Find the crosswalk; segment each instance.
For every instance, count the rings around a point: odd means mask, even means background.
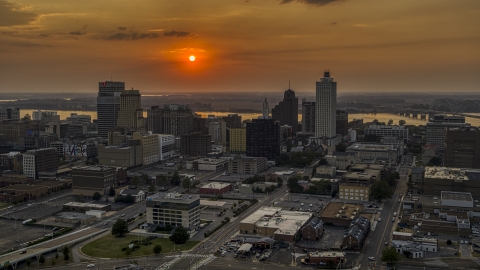
[[[172,267],[183,259],[187,258],[192,258],[192,260],[196,258],[204,258],[190,267],[189,269],[197,269],[201,266],[205,265],[212,261],[216,259],[217,257],[213,255],[208,255],[194,254],[188,253],[188,254],[165,256],[167,258],[172,258],[172,260],[163,264],[155,269],[158,270],[164,270],[171,269]]]

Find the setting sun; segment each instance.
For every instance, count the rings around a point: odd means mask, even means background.
[[[193,62],[193,60],[194,62],[196,58],[195,57],[195,56],[191,55],[189,58],[189,60]]]

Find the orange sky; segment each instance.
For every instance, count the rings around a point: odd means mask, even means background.
[[[315,81],[322,77],[324,69],[329,69],[338,83],[338,92],[396,92],[405,91],[478,92],[480,87],[480,0],[406,0],[396,1],[374,0],[200,0],[96,0],[69,1],[61,0],[0,0],[0,92],[97,92],[97,82],[110,79],[125,81],[128,88],[133,87],[147,93],[222,91],[282,92],[287,88],[289,78],[293,90],[301,92],[314,91]],[[188,55],[196,55],[196,62],[189,62]]]

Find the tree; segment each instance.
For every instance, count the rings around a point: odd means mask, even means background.
[[[63,250],[64,260],[67,261],[69,260],[69,248],[66,246],[64,246]]]
[[[26,261],[26,265],[29,266],[31,265],[31,260],[29,257]]]
[[[298,176],[293,176],[288,179],[287,184],[288,188],[289,188],[291,193],[299,193],[303,192],[303,188],[298,184],[298,181],[301,180],[301,177],[297,175]]]
[[[393,196],[394,192],[393,188],[390,187],[387,182],[386,182],[382,180],[377,180],[372,184],[371,189],[373,199],[380,201],[385,199],[390,198]]]
[[[153,249],[153,252],[157,255],[162,252],[162,246],[160,245],[155,245]]]
[[[156,178],[158,182],[157,183],[161,186],[165,187],[168,183],[168,178],[164,175],[157,175]]]
[[[324,158],[321,158],[319,161],[319,165],[328,165],[328,161]]]
[[[399,125],[402,126],[406,124],[406,121],[402,119],[403,120],[399,120]]]
[[[41,264],[45,263],[45,257],[42,255],[40,255],[39,259],[39,263],[41,263]]]
[[[141,177],[142,181],[147,184],[151,184],[150,183],[151,180],[149,175],[145,174],[144,173]]]
[[[408,250],[404,250],[403,253],[407,258],[410,258],[412,256],[412,252]]]
[[[179,227],[176,227],[172,235],[172,236],[169,237],[170,240],[176,244],[184,244],[190,237],[189,233],[188,233],[187,229],[182,226],[177,226]]]
[[[131,184],[138,186],[140,182],[140,178],[138,176],[134,176],[131,180]]]
[[[188,191],[189,191],[190,188],[192,183],[189,177],[185,177],[182,181],[182,187]]]
[[[171,178],[171,184],[174,185],[178,185],[176,186],[180,185],[180,177],[178,171],[175,171],[172,177]]]
[[[132,251],[132,249],[131,248],[127,248],[125,251],[125,253],[127,256],[128,257],[131,255]]]
[[[152,181],[148,187],[148,191],[149,193],[153,193],[157,190],[156,189],[154,182]]]
[[[135,199],[134,198],[131,194],[127,194],[124,198],[123,202],[124,201],[126,203],[133,203]]]
[[[339,152],[345,152],[347,147],[347,145],[343,143],[338,143],[340,144],[336,145],[335,150]]]
[[[201,182],[198,180],[194,180],[192,183],[191,187],[194,188],[200,184]]]
[[[101,199],[101,194],[99,192],[95,192],[92,197],[93,199],[93,200],[97,201]]]
[[[118,237],[122,237],[126,235],[128,232],[128,224],[125,220],[121,219],[117,219],[117,221],[113,224],[112,229],[112,235],[114,235]]]
[[[382,262],[386,262],[388,264],[394,264],[400,260],[400,255],[393,246],[389,248],[387,248],[382,251],[382,255],[381,260]]]
[[[393,120],[391,119],[389,119],[388,124],[388,125],[392,125],[393,124]]]
[[[109,190],[109,196],[115,196],[115,190],[112,185]]]
[[[436,156],[435,156],[431,158],[427,165],[428,166],[440,166],[441,164],[441,159]]]
[[[451,240],[447,240],[446,243],[448,245],[452,245],[452,241]]]

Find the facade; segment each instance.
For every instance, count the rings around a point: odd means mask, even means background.
[[[145,192],[139,189],[127,188],[126,189],[122,189],[118,194],[120,196],[124,196],[126,197],[128,195],[132,196],[134,198],[134,202],[137,203],[145,200]]]
[[[158,134],[159,152],[159,158],[160,160],[164,160],[174,156],[175,154],[175,138],[173,135],[165,134]]]
[[[280,127],[279,123],[273,119],[254,119],[250,122],[247,122],[246,129],[246,155],[252,157],[265,157],[270,160],[274,160],[280,153]]]
[[[97,123],[98,135],[103,138],[108,138],[108,131],[109,129],[117,126],[118,113],[120,109],[120,95],[123,90],[125,90],[125,82],[106,81],[104,82],[99,82],[99,90],[97,100]]]
[[[261,157],[256,158],[248,157],[247,158],[233,159],[228,161],[228,172],[231,173],[246,174],[255,175],[260,173],[266,170],[267,168],[267,162],[268,162],[267,158]]]
[[[229,144],[231,153],[241,154],[246,152],[246,128],[245,128],[239,127],[241,128],[230,128],[229,136],[230,136]]]
[[[408,139],[408,130],[409,129],[404,126],[388,125],[380,125],[372,124],[374,125],[370,125],[364,129],[364,135],[366,136],[371,135],[369,136],[386,137],[396,137],[400,139]]]
[[[170,225],[174,227],[179,226],[193,230],[198,228],[200,224],[200,197],[197,195],[193,195],[174,193],[158,193],[147,198],[146,203],[146,207],[147,223],[152,224],[156,224],[165,227],[166,225]]]
[[[223,170],[227,165],[229,160],[221,158],[217,159],[205,158],[195,160],[191,161],[187,161],[186,166],[187,169],[200,170],[212,171],[216,171]]]
[[[370,199],[370,184],[347,184],[343,183],[339,185],[339,199],[359,200],[360,201],[369,201]]]
[[[334,79],[330,77],[330,72],[325,70],[324,76],[321,80],[316,82],[316,99],[315,130],[315,137],[322,137],[331,138],[336,135],[336,107],[337,83],[332,80]]]
[[[333,152],[333,155],[326,155],[325,158],[330,166],[333,166],[340,170],[345,170],[352,166],[356,164],[358,160],[357,157],[357,153],[353,152]]]
[[[228,114],[228,116],[224,116],[220,118],[224,121],[225,121],[227,127],[231,129],[234,128],[238,128],[242,127],[242,116],[241,116],[237,114]]]
[[[336,110],[336,134],[340,134],[343,136],[347,136],[348,134],[348,112],[347,112],[344,110]]]
[[[141,95],[139,90],[135,90],[123,90],[120,95],[120,108],[117,121],[117,126],[125,128],[139,131],[144,130],[145,126],[145,120],[143,116],[143,110],[141,106]]]
[[[263,103],[262,110],[262,114],[261,118],[264,119],[268,119],[270,118],[269,105],[266,98],[265,99]]]
[[[12,171],[19,174],[23,173],[23,156],[24,155],[19,152],[12,152],[4,154],[0,154],[0,166],[3,171]]]
[[[142,147],[143,161],[143,165],[148,165],[159,161],[160,160],[160,156],[159,151],[160,150],[159,143],[159,138],[158,134],[146,134],[138,132],[134,132],[133,135],[133,139],[139,140]]]
[[[414,185],[415,184],[423,184],[424,172],[424,168],[422,167],[413,167],[411,170],[411,179]]]
[[[289,89],[284,92],[284,99],[277,105],[272,109],[272,118],[280,122],[280,125],[286,125],[291,126],[293,134],[297,133],[298,129],[298,97],[295,96],[295,92],[289,88]]]
[[[477,128],[465,128],[461,129],[457,128],[447,128],[446,133],[445,153],[444,164],[445,166],[461,168],[473,168],[480,169],[480,130]]]
[[[115,187],[116,179],[116,170],[114,167],[98,166],[86,166],[84,167],[74,168],[71,173],[73,181],[73,193],[77,195],[92,196],[95,192],[99,192],[102,196],[108,194],[110,187]]]
[[[326,251],[322,252],[317,251],[313,252],[309,252],[304,260],[306,263],[314,265],[319,265],[323,263],[327,265],[331,262],[333,262],[335,266],[341,263],[343,264],[347,261],[345,257],[343,252],[338,252]]]
[[[227,134],[227,129],[226,122],[221,119],[216,120],[218,121],[210,122],[208,125],[208,133],[211,137],[212,141],[216,142],[214,143],[225,145],[227,142],[227,137],[226,132]]]
[[[30,150],[23,154],[23,173],[29,178],[37,179],[40,172],[47,171],[55,171],[58,169],[58,165],[59,159],[56,150],[53,148],[41,148],[43,149]]]
[[[147,117],[146,130],[155,134],[159,134],[163,133],[162,124],[163,109],[158,106],[151,106],[151,108],[147,110]]]
[[[66,121],[72,124],[91,124],[91,116],[89,115],[82,115],[75,113],[71,113],[69,117],[66,117]]]
[[[426,126],[426,144],[434,144],[437,148],[437,154],[441,157],[443,157],[445,153],[446,134],[448,128],[466,128],[470,127],[470,124],[464,122],[464,116],[463,119],[463,124],[461,121],[457,122],[437,122],[439,121],[432,122],[428,122]],[[446,121],[448,120],[443,119]]]
[[[313,241],[317,241],[323,234],[323,223],[321,219],[317,217],[314,217],[301,229],[302,233],[302,239],[304,240]]]
[[[308,102],[304,99],[303,98],[302,105],[302,131],[308,133],[315,133],[315,119],[316,109],[315,102]]]
[[[32,112],[32,120],[35,121],[41,121],[45,122],[56,121],[60,121],[60,118],[56,111],[46,111],[38,110]]]
[[[100,165],[120,167],[124,167],[126,168],[138,166],[143,164],[143,147],[139,144],[135,145],[113,146],[106,146],[102,144],[98,148],[98,157]]]
[[[181,135],[181,140],[180,144],[181,148],[181,154],[184,155],[200,157],[206,157],[211,151],[211,136],[209,135],[198,133],[191,133],[187,135]]]
[[[430,167],[425,167],[424,180],[424,194],[427,195],[440,196],[442,191],[461,192],[471,192],[474,197],[480,197],[480,170],[470,169],[465,169],[446,167]]]
[[[163,115],[162,119],[163,133],[167,134],[171,134],[177,136],[188,134],[193,130],[193,114],[191,108],[187,105],[183,105],[174,104],[170,105],[164,105]]]
[[[0,110],[0,121],[20,121],[20,109],[18,108],[9,108],[1,107]]]
[[[422,165],[424,165],[424,166],[428,164],[432,158],[437,156],[437,146],[436,146],[432,144],[425,144],[422,148]]]
[[[351,226],[344,237],[342,243],[342,249],[351,250],[361,250],[362,247],[364,243],[365,237],[364,231],[359,227],[357,226]]]
[[[390,164],[397,163],[400,156],[402,154],[398,145],[391,145],[371,144],[367,144],[355,143],[348,147],[347,146],[346,152],[353,152],[357,153],[357,158],[364,160],[381,160],[385,161]]]
[[[232,190],[232,186],[230,183],[210,182],[199,188],[199,194],[205,194],[218,195]]]

